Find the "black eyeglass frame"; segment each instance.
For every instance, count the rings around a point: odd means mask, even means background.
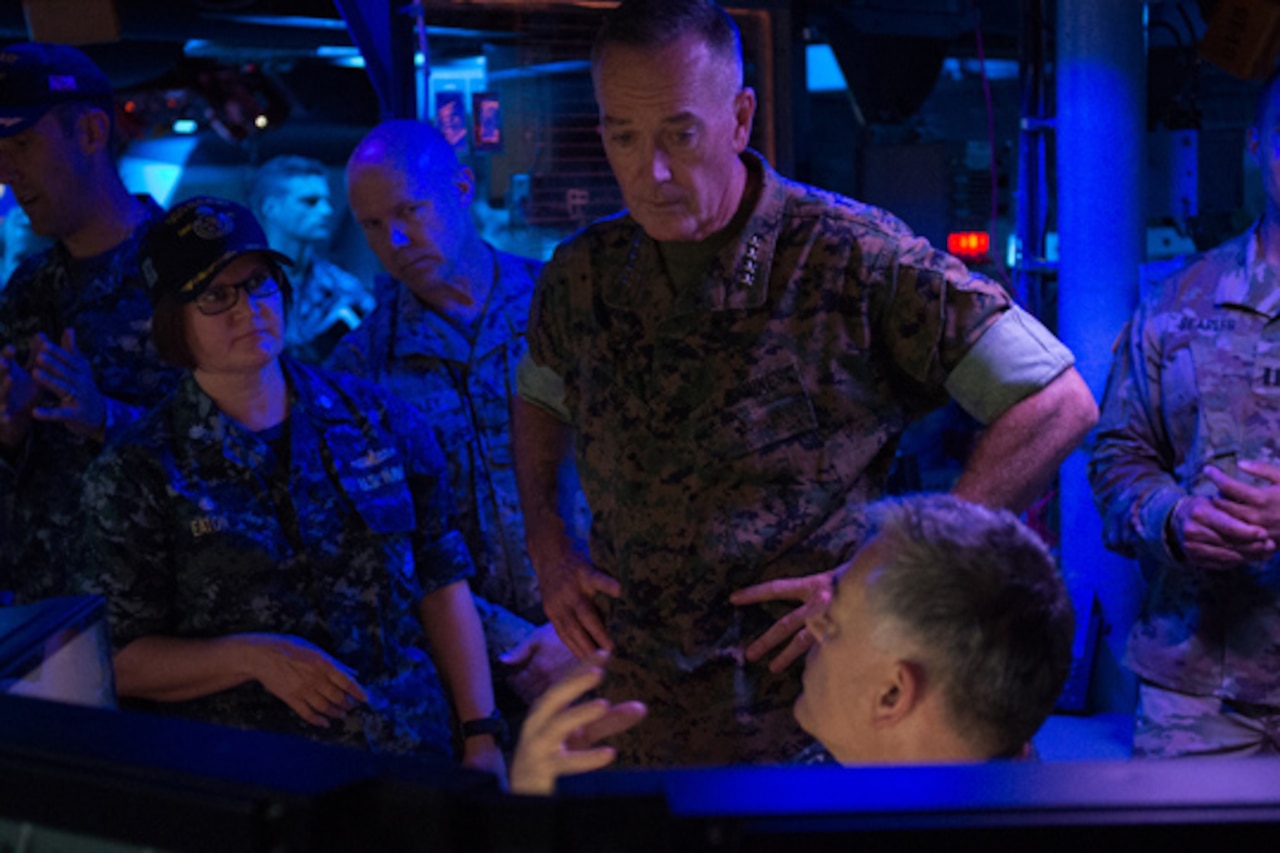
[[[240,291],[244,291],[248,297],[256,299],[272,296],[280,292],[280,284],[277,278],[278,273],[270,269],[257,271],[242,281],[230,284],[212,285],[200,293],[193,301],[198,311],[205,316],[217,316],[231,310],[238,304]],[[230,290],[231,299],[225,306],[206,308],[205,301],[208,294]]]

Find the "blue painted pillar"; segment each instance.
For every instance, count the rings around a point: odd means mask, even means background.
[[[1140,266],[1145,254],[1146,78],[1144,4],[1135,0],[1058,0],[1056,31],[1056,158],[1059,247],[1058,334],[1076,355],[1078,369],[1100,402],[1112,358],[1112,344],[1136,304]],[[1086,477],[1087,448],[1069,457],[1060,474],[1063,570],[1074,591],[1095,589],[1101,601],[1108,630],[1099,645],[1092,697],[1093,710],[1130,710],[1133,678],[1117,665],[1139,601],[1138,579],[1131,563],[1108,552],[1102,544],[1100,518],[1094,506]]]

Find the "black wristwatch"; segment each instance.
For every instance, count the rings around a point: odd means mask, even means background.
[[[507,723],[499,711],[495,709],[489,716],[465,721],[461,723],[461,732],[464,740],[472,737],[484,735],[492,735],[499,746],[505,747],[508,743],[509,733]]]

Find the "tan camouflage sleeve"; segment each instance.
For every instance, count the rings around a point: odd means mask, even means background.
[[[1117,342],[1087,474],[1103,523],[1103,537],[1108,548],[1131,558],[1143,552],[1165,561],[1174,561],[1164,537],[1165,523],[1175,504],[1186,494],[1173,475],[1174,452],[1161,426],[1161,388],[1159,338],[1150,329],[1145,308],[1140,308]]]
[[[1043,388],[1074,363],[1074,355],[1034,317],[1015,304],[1000,316],[974,344],[947,378],[946,386],[952,397],[968,412],[983,424],[989,424],[1018,402]]]

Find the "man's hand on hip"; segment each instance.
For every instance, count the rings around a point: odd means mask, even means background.
[[[756,661],[784,643],[788,643],[769,663],[770,672],[778,673],[803,656],[813,644],[814,639],[805,627],[806,620],[824,610],[832,599],[834,570],[804,577],[776,579],[735,591],[730,596],[730,603],[739,606],[774,601],[800,601],[801,605],[785,615],[745,649],[746,660]]]
[[[616,598],[621,597],[621,587],[617,580],[597,570],[586,557],[573,548],[566,538],[550,548],[531,550],[530,555],[540,583],[543,609],[563,642],[580,659],[588,657],[598,648],[613,652],[613,643],[606,631],[599,612],[592,600],[597,593]]]

